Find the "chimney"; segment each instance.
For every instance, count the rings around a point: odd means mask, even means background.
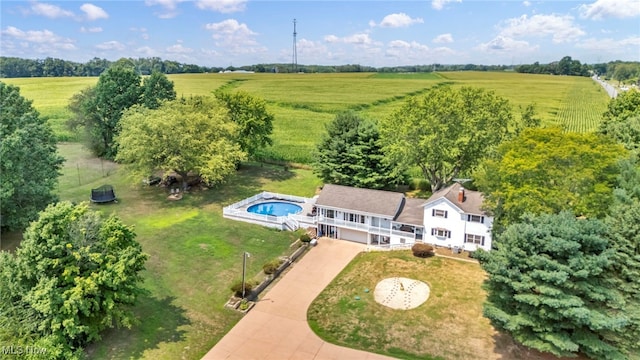
[[[458,201],[459,203],[463,203],[465,200],[465,191],[463,187],[461,187],[458,194]]]

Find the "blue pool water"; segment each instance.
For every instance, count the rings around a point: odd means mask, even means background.
[[[293,214],[298,213],[302,211],[302,207],[298,205],[290,203],[284,202],[275,201],[271,202],[266,202],[250,206],[247,210],[248,212],[265,215],[281,216],[285,216],[289,214]]]

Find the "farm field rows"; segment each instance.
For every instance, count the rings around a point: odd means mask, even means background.
[[[545,125],[559,125],[570,131],[590,131],[596,128],[609,100],[605,92],[589,78],[579,77],[523,74],[506,72],[445,72],[445,73],[399,74],[351,73],[329,74],[181,74],[168,76],[174,83],[178,96],[209,95],[220,87],[242,90],[265,99],[271,112],[275,115],[273,145],[262,153],[262,157],[306,164],[311,161],[313,151],[324,131],[324,126],[339,112],[348,110],[359,111],[363,116],[376,120],[389,116],[407,97],[419,94],[436,85],[447,83],[456,86],[475,86],[493,90],[499,95],[508,98],[514,109],[514,115],[519,116],[520,109],[533,103],[539,116]],[[22,96],[34,100],[34,105],[48,120],[61,140],[78,141],[80,137],[67,129],[64,124],[70,114],[66,107],[71,96],[86,87],[95,85],[97,77],[88,78],[37,78],[3,79],[2,81],[20,86]]]

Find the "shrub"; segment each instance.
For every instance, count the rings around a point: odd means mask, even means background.
[[[424,257],[422,258],[433,256],[435,255],[435,250],[433,246],[426,244],[418,243],[414,245],[413,244],[412,249],[413,255],[417,257]]]
[[[305,233],[300,236],[300,241],[304,243],[309,243],[311,241],[311,237],[307,234]]]
[[[235,296],[240,297],[242,297],[242,292],[243,288],[242,281],[238,280],[231,286],[231,290],[233,291]],[[251,292],[258,284],[256,281],[248,280],[247,280],[244,287],[245,289],[245,297],[249,295]]]
[[[263,266],[263,272],[268,275],[275,273],[278,268],[282,263],[281,259],[277,259],[266,263]]]

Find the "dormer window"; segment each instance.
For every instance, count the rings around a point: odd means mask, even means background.
[[[467,217],[467,221],[469,222],[473,222],[484,223],[484,216],[478,215],[468,214]]]
[[[448,213],[446,210],[436,209],[432,209],[432,216],[434,217],[438,217],[447,218]]]

